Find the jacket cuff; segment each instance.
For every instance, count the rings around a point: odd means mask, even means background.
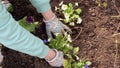
[[[36,8],[38,13],[42,13],[47,11],[51,9],[50,2],[50,0],[30,0],[30,1],[35,8]]]
[[[40,7],[38,7],[36,8],[38,13],[42,13],[50,10],[51,8],[50,4],[48,3],[45,4]]]
[[[48,55],[49,51],[49,47],[47,45],[43,45],[43,47],[42,51],[39,51],[43,53],[41,53],[36,57],[43,58],[44,58]]]

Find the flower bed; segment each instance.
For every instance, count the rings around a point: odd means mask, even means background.
[[[120,54],[119,37],[120,28],[119,21],[119,13],[118,9],[120,8],[119,4],[114,2],[114,0],[112,1],[104,0],[106,1],[94,0],[96,1],[84,0],[69,0],[71,1],[63,0],[64,4],[70,3],[73,4],[78,3],[78,8],[79,6],[82,11],[83,12],[79,15],[82,20],[81,24],[77,24],[77,22],[74,26],[70,26],[73,32],[71,36],[72,36],[72,45],[75,47],[79,47],[79,51],[77,55],[81,60],[88,60],[92,62],[92,66],[91,64],[89,68],[94,68],[92,67],[99,68],[119,68],[120,66]],[[50,67],[48,63],[45,62],[45,61],[35,57],[32,57],[28,55],[17,52],[4,47],[2,50],[2,52],[5,57],[3,63],[2,62],[3,68],[52,68],[54,67]],[[10,1],[14,7],[14,9],[11,13],[16,20],[19,20],[25,17],[26,16],[33,16],[35,20],[35,21],[39,21],[38,27],[35,28],[32,33],[37,36],[44,40],[45,39],[47,39],[47,34],[46,36],[45,30],[44,23],[43,23],[41,15],[39,15],[27,0],[23,1],[19,0],[10,0]],[[51,1],[52,9],[55,11],[55,7],[53,6],[59,6],[59,3],[62,1],[60,0],[56,1]],[[56,14],[59,18],[64,18],[69,19],[68,16],[66,17],[58,12],[55,12]],[[65,21],[66,20],[62,20],[67,26],[68,22],[66,24]],[[76,22],[79,17],[77,16],[75,21]],[[28,8],[26,11],[24,10],[27,8]],[[78,14],[79,12],[81,10],[78,10]],[[118,0],[117,0],[118,2],[120,1]],[[65,6],[66,5],[62,6],[65,7]],[[19,6],[19,10],[18,8]],[[64,10],[66,10],[65,8]],[[77,13],[76,11],[75,13]],[[73,16],[72,14],[71,16]],[[62,66],[61,68],[63,68]],[[70,21],[71,23],[71,20]]]

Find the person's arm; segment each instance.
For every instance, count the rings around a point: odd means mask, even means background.
[[[52,18],[54,14],[52,10],[51,9],[50,0],[29,0],[31,3],[36,9],[38,13],[41,13],[44,18],[44,19],[48,20]]]
[[[46,32],[49,38],[53,38],[52,35],[53,34],[60,33],[60,34],[65,32],[66,29],[67,31],[67,32],[71,33],[72,32],[70,28],[65,25],[60,21],[59,20],[56,15],[55,15],[51,9],[50,2],[50,0],[29,0],[36,9],[37,9],[38,13],[41,13],[44,18],[44,21],[46,25]]]
[[[3,5],[2,6],[1,0],[0,1],[0,43],[1,43],[5,46],[11,49],[24,53],[28,54],[32,56],[36,56],[40,58],[44,58],[51,66],[59,67],[63,65],[63,53],[59,51],[51,49],[43,43],[43,41],[36,37],[26,30],[19,25],[18,22],[13,19],[10,13],[9,14]]]
[[[1,43],[5,46],[11,49],[16,50],[20,52],[22,52],[30,55],[39,57],[40,58],[45,58],[43,57],[47,56],[49,48],[42,42],[43,41],[38,38],[34,36],[26,30],[19,25],[17,21],[15,21],[11,15],[10,16],[10,12],[9,14],[3,5],[2,6],[1,0],[0,1],[0,43]]]
[[[50,0],[29,0],[36,9],[37,9],[38,13],[46,12],[47,11],[51,9],[50,2],[49,4]]]

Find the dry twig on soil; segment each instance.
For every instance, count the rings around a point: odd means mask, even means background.
[[[78,38],[80,35],[82,31],[82,28],[80,28],[80,32],[79,33],[75,38],[76,39],[73,39],[74,42],[77,38],[78,40]]]
[[[113,0],[111,1],[115,4],[113,5],[117,11],[119,15],[111,16],[112,17],[120,17],[120,12],[117,7],[116,4],[115,0]]]

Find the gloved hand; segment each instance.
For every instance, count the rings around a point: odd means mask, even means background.
[[[55,49],[53,50],[56,54],[54,58],[50,60],[48,60],[44,59],[52,66],[55,67],[59,67],[63,66],[64,58],[63,57],[63,53],[60,51],[58,51]]]
[[[7,9],[11,6],[11,3],[7,0],[3,0],[2,3],[3,4],[4,4]]]
[[[46,21],[47,20],[42,20],[45,22],[46,26],[46,28],[47,34],[49,38],[53,38],[52,36],[52,32],[55,36],[56,33],[60,33],[61,34],[65,32],[65,30],[70,33],[72,32],[70,28],[65,25],[60,21],[58,19],[55,15],[55,13],[51,19]]]

